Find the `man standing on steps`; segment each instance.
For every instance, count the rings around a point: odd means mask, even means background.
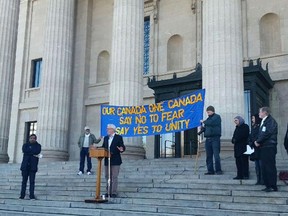
[[[103,145],[102,146],[110,151],[111,156],[110,161],[110,165],[108,158],[105,158],[105,177],[107,181],[110,186],[110,189],[107,185],[107,192],[106,196],[107,198],[109,194],[112,198],[116,198],[117,196],[118,181],[118,177],[120,169],[120,165],[122,164],[121,153],[122,153],[126,150],[123,140],[122,136],[116,134],[116,126],[112,124],[108,124],[107,127],[107,136],[104,137]],[[108,182],[109,180],[109,164],[110,166],[110,183]]]
[[[26,188],[28,179],[29,177],[30,187],[30,192],[29,196],[31,200],[35,200],[34,190],[35,186],[35,179],[36,173],[38,170],[39,155],[41,151],[41,146],[37,141],[37,137],[35,134],[31,134],[29,138],[29,142],[25,144],[22,146],[23,158],[20,170],[22,171],[22,185],[21,190],[20,199],[24,199],[26,194]]]
[[[84,129],[85,131],[85,133],[80,136],[78,143],[78,145],[80,149],[80,165],[78,175],[82,175],[84,172],[85,157],[86,159],[87,157],[87,175],[91,175],[91,171],[92,167],[91,159],[89,155],[89,147],[100,142],[101,141],[101,137],[100,136],[97,140],[94,134],[90,133],[90,129],[87,125]]]
[[[204,174],[206,175],[214,175],[215,173],[218,175],[222,175],[223,173],[221,168],[220,149],[221,126],[221,116],[215,113],[215,108],[212,106],[208,106],[206,110],[208,117],[206,120],[201,120],[201,123],[204,124],[203,130],[204,132],[204,136],[206,139],[205,145],[206,155],[206,163],[208,172]],[[214,171],[213,159],[213,155],[215,159],[215,169]]]
[[[257,140],[255,142],[255,146],[260,147],[260,159],[262,163],[261,165],[262,171],[263,180],[266,187],[263,191],[267,192],[278,191],[277,184],[277,174],[276,163],[277,145],[277,141],[278,127],[277,123],[274,118],[270,114],[270,109],[267,107],[262,107],[259,111],[259,117],[262,119]]]

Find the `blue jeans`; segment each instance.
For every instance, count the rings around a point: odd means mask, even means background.
[[[222,171],[221,167],[220,156],[220,149],[221,151],[220,144],[220,137],[215,137],[209,138],[210,137],[206,138],[205,146],[206,152],[206,161],[207,169],[209,173],[215,173],[214,169],[213,160],[213,155],[214,157],[215,163],[215,167],[216,173]]]
[[[82,148],[80,152],[80,166],[79,171],[83,171],[81,172],[84,173],[84,170],[85,158],[87,158],[87,172],[91,172],[92,165],[90,156],[89,155],[89,148],[83,147]]]

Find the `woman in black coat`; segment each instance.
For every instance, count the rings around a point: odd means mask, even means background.
[[[236,126],[235,130],[233,135],[232,142],[234,145],[234,154],[236,163],[237,171],[237,176],[233,179],[249,179],[249,156],[244,154],[245,151],[246,153],[246,147],[248,143],[249,135],[249,127],[245,122],[243,118],[237,115],[234,119]]]
[[[258,137],[260,125],[261,123],[261,119],[259,118],[259,114],[256,114],[251,117],[252,126],[251,128],[250,141],[250,147],[254,149],[254,153],[250,156],[250,160],[255,161],[255,168],[257,179],[256,185],[262,185],[264,184],[262,176],[261,166],[260,155],[260,148],[255,146],[255,144],[254,144]]]

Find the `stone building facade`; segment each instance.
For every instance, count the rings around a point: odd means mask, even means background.
[[[0,5],[0,73],[1,77],[0,96],[0,161],[5,162],[19,162],[22,156],[21,147],[29,135],[35,132],[39,137],[39,141],[42,145],[43,153],[47,160],[76,160],[79,156],[77,140],[85,125],[89,125],[97,137],[100,132],[100,104],[127,105],[149,104],[155,102],[154,90],[147,85],[148,79],[153,77],[157,81],[185,77],[197,72],[197,65],[201,65],[201,83],[207,92],[206,105],[215,105],[216,111],[223,117],[223,146],[228,145],[234,128],[233,117],[238,114],[245,116],[247,121],[258,105],[270,105],[272,112],[279,124],[279,157],[285,157],[282,142],[287,125],[288,89],[288,0],[107,0],[1,0]],[[128,146],[126,155],[133,158],[155,158],[156,145],[160,145],[160,157],[169,155],[174,157],[173,148],[177,145],[182,146],[180,157],[189,155],[185,150],[185,132],[176,135],[179,139],[175,141],[175,134],[168,134],[158,137],[129,138],[124,141]],[[250,69],[259,65],[259,70],[254,77],[259,78],[261,71],[265,73],[259,84],[251,78],[250,83],[252,90],[247,87],[243,71],[247,71],[248,78]],[[261,93],[253,95],[255,89]],[[263,90],[262,84],[268,88]]]

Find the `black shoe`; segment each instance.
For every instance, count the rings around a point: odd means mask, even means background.
[[[113,194],[112,193],[111,198],[117,198],[117,194]]]
[[[272,191],[277,192],[278,191],[278,187],[276,186],[275,186],[271,188],[274,190]]]
[[[248,180],[250,178],[247,176],[242,178],[245,180]]]
[[[208,172],[203,175],[214,175],[216,173],[212,172]]]
[[[223,171],[218,171],[217,170],[216,175],[223,175]]]
[[[34,196],[30,196],[30,200],[36,200],[36,197]]]
[[[263,192],[270,192],[275,191],[271,188],[265,187],[267,188],[262,189]]]
[[[244,178],[240,177],[237,176],[232,179],[236,180],[242,180]]]
[[[21,200],[25,199],[25,196],[20,196],[19,199],[23,199]]]

